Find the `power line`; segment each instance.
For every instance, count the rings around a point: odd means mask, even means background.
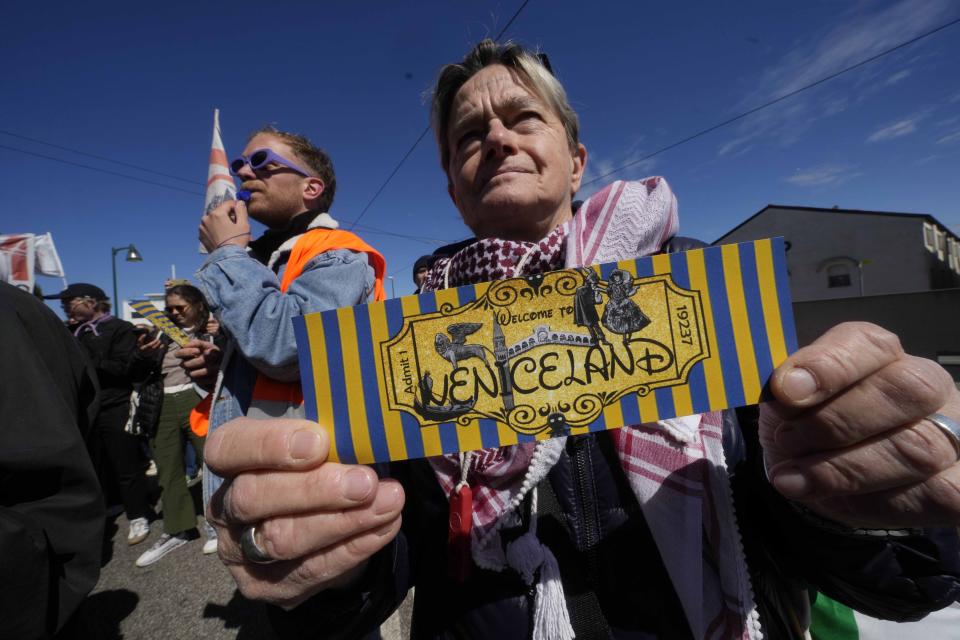
[[[357,229],[365,233],[389,236],[414,241],[433,246],[439,246],[449,243],[445,240],[420,236],[416,236],[390,231],[367,225],[358,225]]]
[[[761,105],[753,108],[661,148],[640,158],[627,163],[585,183],[581,186],[588,186],[623,170],[721,128],[782,101],[876,60],[896,51],[919,41],[960,22],[960,17],[863,60],[859,62],[785,94]]]
[[[0,144],[0,148],[61,163],[107,174],[180,192],[194,195],[203,196],[203,192],[196,192],[130,175],[64,159],[6,145]],[[416,236],[399,233],[368,225],[360,225],[366,233],[385,235],[415,241],[434,246],[446,244],[445,240],[420,236]]]
[[[204,183],[161,172],[134,164],[117,160],[64,146],[1,129],[0,133],[9,136],[63,150],[103,161],[112,163],[168,178],[196,185],[203,186]]]
[[[202,192],[193,191],[174,186],[161,183],[97,167],[50,156],[18,148],[0,144],[0,148],[41,158],[87,169],[123,178],[160,187],[193,195],[204,196]]]
[[[658,155],[730,124],[800,93],[881,58],[894,52],[917,42],[945,29],[960,23],[960,18],[957,18],[872,56],[813,82],[735,116],[661,148],[643,157],[625,164],[581,185],[587,186]],[[393,273],[395,274],[410,268],[413,262],[405,267]]]
[[[377,190],[357,217],[351,223],[350,229],[352,229],[367,212],[393,178],[404,164],[407,159],[413,152],[430,130],[429,123],[406,152],[391,172]],[[524,0],[524,1],[506,24],[500,31],[494,39],[498,41],[513,23],[529,2],[531,0]]]

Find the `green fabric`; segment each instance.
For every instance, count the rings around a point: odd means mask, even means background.
[[[164,532],[173,535],[195,528],[200,505],[196,505],[186,484],[183,455],[185,439],[189,437],[198,455],[198,465],[202,465],[203,439],[195,436],[189,427],[189,417],[191,409],[201,400],[196,392],[191,389],[174,394],[165,394],[156,435],[151,444],[158,472],[158,481],[162,490]]]
[[[813,640],[859,640],[859,634],[853,611],[848,607],[835,601],[820,593],[814,593],[813,597],[810,632]]]

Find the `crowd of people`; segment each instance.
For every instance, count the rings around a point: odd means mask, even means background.
[[[876,617],[911,621],[960,599],[960,392],[939,365],[904,353],[895,335],[864,323],[842,324],[787,358],[768,381],[769,399],[758,407],[683,417],[611,431],[372,467],[329,462],[330,434],[305,417],[292,317],[384,299],[385,258],[329,215],[337,183],[329,155],[300,135],[267,128],[253,132],[231,168],[249,199],[224,202],[203,217],[198,234],[209,255],[196,275],[197,286],[178,284],[166,289],[166,313],[189,338],[185,346],[115,318],[101,289],[76,283],[59,294],[75,344],[61,354],[25,353],[22,358],[61,360],[38,375],[53,376],[63,367],[64,412],[76,426],[64,448],[86,439],[89,459],[71,461],[90,488],[104,487],[105,501],[77,500],[76,512],[89,520],[111,505],[111,485],[130,523],[129,544],[143,542],[153,515],[144,480],[146,439],[162,489],[164,534],[135,563],[147,567],[206,530],[205,552],[217,552],[245,596],[268,602],[271,621],[280,637],[376,638],[378,627],[416,586],[411,635],[417,638],[804,638],[818,593]],[[658,177],[608,186],[581,203],[574,200],[588,159],[576,115],[545,58],[515,44],[484,41],[440,72],[430,112],[450,197],[475,238],[440,249],[413,266],[417,290],[428,291],[697,247],[703,243],[678,236],[678,202],[666,180]],[[66,567],[49,586],[70,592],[45,620],[47,634],[67,627],[71,611],[96,579]],[[202,500],[189,490],[184,460],[189,449],[204,470]],[[466,508],[468,545],[449,544],[450,527]],[[23,414],[27,395],[3,402],[3,420]],[[19,329],[61,335],[47,317]],[[56,525],[37,520],[45,532],[82,516],[61,511]],[[56,531],[49,534],[50,562],[63,557]],[[250,217],[268,228],[260,238],[251,238]],[[94,406],[92,380],[99,382],[99,410]]]

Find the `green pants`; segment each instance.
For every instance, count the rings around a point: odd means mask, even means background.
[[[202,455],[204,438],[194,435],[189,426],[189,416],[192,409],[201,399],[194,390],[189,389],[175,394],[165,394],[156,435],[151,443],[158,473],[158,480],[162,491],[164,532],[172,535],[196,528],[196,516],[200,511],[200,505],[195,503],[186,484],[184,462],[184,444],[189,437],[197,453],[198,465],[202,468]]]

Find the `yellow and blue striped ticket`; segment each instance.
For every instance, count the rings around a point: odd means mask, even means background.
[[[585,433],[757,403],[766,380],[797,346],[782,237],[624,261],[460,287],[294,318],[306,414],[331,432],[331,459],[350,464],[395,461],[528,442],[561,435]]]
[[[180,346],[185,346],[190,339],[188,335],[168,318],[164,312],[160,310],[151,302],[147,300],[133,301],[129,303],[131,308],[140,316],[147,320],[158,329],[169,337]]]

